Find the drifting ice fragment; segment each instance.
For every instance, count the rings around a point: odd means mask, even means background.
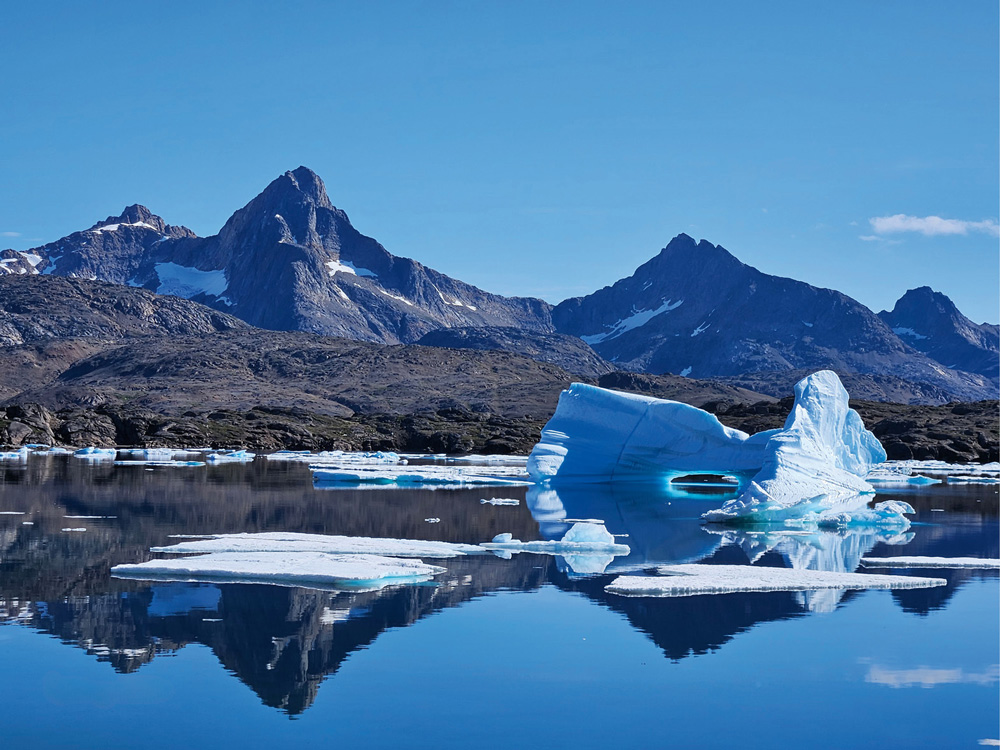
[[[658,569],[659,576],[620,576],[604,589],[610,593],[628,596],[674,597],[701,594],[719,594],[740,592],[803,591],[826,589],[888,589],[933,587],[947,585],[945,579],[819,571],[754,566],[689,564],[663,567]]]
[[[929,557],[912,556],[908,557],[874,558],[864,558],[860,561],[865,567],[880,568],[950,568],[954,569],[967,568],[1000,569],[1000,559],[985,559],[965,557]]]
[[[481,544],[483,548],[493,550],[506,550],[514,552],[529,552],[564,555],[571,554],[599,553],[614,556],[628,555],[630,551],[629,546],[616,543],[615,538],[603,525],[576,523],[566,533],[560,541],[532,541],[524,542],[513,538],[511,534],[507,533],[497,535],[492,542]]]
[[[904,469],[893,467],[880,467],[870,472],[866,477],[866,481],[875,486],[883,486],[892,487],[902,485],[908,485],[921,486],[942,483],[942,479],[929,477],[921,475],[912,475]]]
[[[258,553],[229,553],[223,552],[169,560],[155,560],[135,565],[119,565],[112,568],[112,575],[119,578],[160,579],[194,581],[220,581],[278,583],[289,585],[354,586],[364,587],[429,580],[433,576],[445,571],[443,568],[411,560],[396,559],[372,555],[333,555],[320,552]]]
[[[92,460],[115,460],[118,451],[114,448],[85,447],[78,450],[73,453],[74,457]]]
[[[313,468],[313,480],[318,484],[375,484],[416,485],[526,485],[532,483],[520,477],[521,471],[505,467],[492,467],[488,472],[482,469],[421,466],[416,468],[398,469],[366,468],[342,469]]]
[[[284,532],[264,532],[259,533],[221,534],[168,546],[152,547],[150,551],[175,554],[180,553],[243,553],[247,554],[320,552],[328,554],[366,554],[398,557],[447,558],[472,554],[485,554],[486,550],[476,545],[435,541],[326,535]]]
[[[0,451],[0,461],[26,461],[29,454],[29,450],[26,446],[16,451]]]
[[[496,506],[500,505],[507,506],[516,506],[520,504],[519,500],[515,498],[491,498],[487,499],[483,498],[479,500],[481,504],[488,504]]]
[[[245,463],[252,462],[257,454],[244,450],[231,450],[229,451],[222,451],[209,453],[206,457],[206,461],[211,464],[228,463]]]

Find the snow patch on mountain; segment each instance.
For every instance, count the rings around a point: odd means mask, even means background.
[[[635,311],[629,316],[616,322],[608,332],[598,334],[581,336],[582,340],[591,345],[615,338],[629,331],[643,326],[655,317],[678,308],[685,300],[679,300],[675,302],[671,300],[664,300],[660,306],[652,310],[641,310]]]
[[[155,291],[159,294],[170,295],[189,299],[201,294],[218,297],[222,296],[228,289],[228,281],[224,270],[203,271],[195,268],[183,266],[171,262],[155,264],[155,270],[160,282]]]

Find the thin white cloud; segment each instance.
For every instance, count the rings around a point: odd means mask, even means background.
[[[8,231],[3,231],[5,232],[0,232],[0,236],[5,237],[11,238],[20,237],[22,233],[18,232]]]
[[[874,232],[879,235],[909,232],[915,232],[928,236],[957,235],[967,235],[971,233],[984,233],[1000,238],[1000,226],[995,220],[969,221],[954,219],[948,219],[937,216],[916,217],[904,214],[870,218],[869,222]]]
[[[901,240],[895,239],[889,239],[876,235],[862,235],[858,238],[866,242],[876,242],[889,245],[900,244]]]

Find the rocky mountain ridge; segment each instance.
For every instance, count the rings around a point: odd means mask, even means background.
[[[261,194],[233,214],[217,235],[202,238],[136,204],[84,231],[28,251],[0,251],[0,274],[25,279],[39,274],[100,280],[194,300],[262,329],[309,332],[379,343],[416,343],[452,349],[506,350],[563,367],[579,376],[595,378],[614,369],[728,380],[734,385],[781,397],[802,372],[830,368],[852,383],[852,394],[867,399],[927,403],[994,398],[1000,390],[1000,360],[997,327],[973,324],[944,296],[925,288],[908,292],[891,312],[877,314],[842,293],[763,273],[741,262],[722,247],[681,234],[629,277],[590,295],[563,301],[554,308],[543,300],[493,295],[388,251],[375,240],[356,231],[345,213],[332,204],[319,176],[301,166],[274,179]]]

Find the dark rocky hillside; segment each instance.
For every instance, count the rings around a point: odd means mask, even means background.
[[[561,334],[525,331],[509,327],[503,328],[493,327],[473,328],[464,327],[435,330],[425,335],[417,343],[421,345],[456,349],[499,350],[514,352],[528,356],[538,361],[551,363],[578,377],[595,378],[615,370],[614,366],[606,361],[578,337]]]
[[[384,343],[414,342],[430,330],[458,326],[513,326],[528,331],[551,331],[550,305],[539,299],[495,296],[403,257],[393,255],[375,240],[355,230],[344,211],[333,206],[318,175],[302,166],[275,179],[264,191],[231,217],[217,235],[200,239],[184,227],[172,227],[142,206],[129,206],[120,217],[111,217],[93,227],[24,253],[6,252],[12,257],[0,265],[0,274],[40,273],[102,280],[192,299],[231,314],[255,326],[276,330],[298,330]]]
[[[1000,376],[1000,326],[975,323],[962,314],[948,297],[925,286],[908,291],[896,303],[892,311],[882,311],[879,315],[892,329],[912,347],[926,354],[945,367],[981,374],[996,382]]]

